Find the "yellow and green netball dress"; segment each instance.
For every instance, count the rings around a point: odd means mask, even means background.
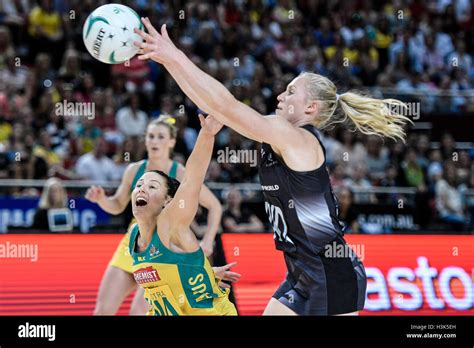
[[[109,266],[114,266],[123,270],[128,273],[132,273],[132,263],[133,261],[130,255],[129,251],[129,247],[130,235],[128,231],[123,237],[116,250],[112,258],[109,263]],[[136,183],[145,172],[147,165],[147,160],[144,160],[137,171],[134,177],[130,191],[131,193],[135,187]],[[169,177],[176,179],[177,172],[178,166],[178,162],[173,161],[172,165],[168,174]],[[133,218],[130,223],[129,227],[136,222]]]
[[[135,247],[139,232],[138,225],[134,224],[131,228],[129,250],[133,260],[133,274],[136,281],[145,291],[145,298],[151,307],[147,314],[161,316],[200,315],[237,315],[235,307],[228,297],[229,289],[223,289],[219,287],[213,270],[208,260],[205,256],[201,248],[197,251],[192,253],[176,253],[165,247],[161,241],[156,229],[146,250],[142,252],[137,252]]]

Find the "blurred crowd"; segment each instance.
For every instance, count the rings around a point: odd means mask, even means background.
[[[471,0],[302,0],[196,1],[116,0],[133,8],[142,16],[148,16],[156,26],[167,22],[171,38],[196,64],[224,83],[237,98],[264,114],[274,113],[277,96],[293,78],[303,71],[311,71],[327,76],[335,81],[340,91],[355,89],[367,90],[376,97],[395,97],[409,103],[420,103],[422,117],[434,113],[474,113],[474,68],[472,60],[474,45],[474,6]],[[82,26],[88,14],[106,1],[85,0],[0,0],[0,178],[45,179],[54,176],[64,179],[85,179],[101,181],[119,181],[128,163],[146,158],[143,137],[148,121],[162,114],[174,115],[179,129],[174,155],[183,164],[192,150],[199,128],[196,106],[182,94],[178,86],[158,64],[133,59],[127,64],[111,66],[96,61],[87,53],[82,40]],[[349,194],[355,202],[376,204],[384,200],[395,204],[405,197],[401,194],[357,193],[358,188],[407,186],[416,189],[415,205],[426,208],[431,217],[464,229],[470,222],[472,199],[467,193],[474,188],[473,151],[469,148],[460,148],[451,134],[445,133],[441,139],[433,139],[428,132],[409,131],[406,144],[359,135],[341,127],[325,132],[327,159],[335,189]],[[207,182],[258,182],[257,169],[247,163],[221,162],[216,155],[209,168]],[[228,128],[219,134],[216,149],[255,150],[258,146]],[[58,115],[58,107],[63,101],[94,104],[94,117]]]

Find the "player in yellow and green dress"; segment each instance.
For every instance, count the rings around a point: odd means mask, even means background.
[[[113,195],[106,196],[103,189],[97,186],[90,187],[86,194],[86,198],[97,204],[108,213],[116,215],[122,213],[130,201],[130,197],[138,179],[148,170],[160,170],[166,173],[172,178],[180,180],[184,177],[185,167],[169,158],[176,142],[177,132],[176,121],[173,117],[162,115],[158,119],[151,121],[147,128],[145,136],[145,144],[149,159],[132,163],[126,169],[119,187]],[[126,233],[119,244],[105,272],[99,288],[94,314],[107,315],[115,314],[124,300],[137,286],[132,274],[132,259],[128,251],[130,234]],[[207,230],[201,243],[202,247],[207,257],[212,254],[214,239],[220,224],[222,209],[219,201],[205,185],[200,194],[200,203],[204,208],[208,209]],[[143,291],[138,287],[130,309],[130,314],[135,315],[145,314],[149,307],[144,300]]]
[[[145,298],[151,307],[149,315],[237,315],[235,307],[228,297],[228,289],[224,289],[219,286],[219,281],[190,227],[198,208],[199,195],[211,157],[214,141],[214,136],[223,126],[210,116],[206,118],[199,114],[202,126],[194,149],[187,162],[187,170],[181,183],[160,171],[147,171],[138,181],[132,193],[132,202],[133,214],[137,222],[131,228],[129,250],[133,260],[133,272],[135,280],[145,291]]]

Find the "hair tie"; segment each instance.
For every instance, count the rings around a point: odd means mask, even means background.
[[[173,117],[170,116],[165,119],[165,123],[170,124],[168,125],[172,125],[176,124],[176,119]]]

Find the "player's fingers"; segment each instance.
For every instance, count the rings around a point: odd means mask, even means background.
[[[153,36],[152,36],[146,32],[135,27],[134,32],[137,34],[145,40],[148,41],[152,41],[154,40]]]
[[[226,271],[228,272],[225,272],[228,277],[233,278],[240,278],[241,276],[242,275],[236,272]]]
[[[90,189],[88,189],[88,191],[86,193],[85,198],[91,201],[93,201],[95,199],[96,195],[94,191]]]
[[[241,275],[236,273],[230,272],[226,272],[226,274],[224,274],[223,280],[229,281],[233,282],[239,280],[241,277]],[[232,274],[229,274],[230,273]]]
[[[202,127],[204,125],[205,121],[205,117],[201,114],[199,112],[198,116]]]
[[[230,263],[229,263],[224,266],[226,270],[227,270],[237,265],[237,262],[232,262]]]
[[[227,289],[231,287],[230,285],[226,283],[221,281],[220,283],[219,281],[219,286],[222,288]]]
[[[145,26],[150,34],[154,37],[161,36],[161,34],[155,29],[151,23],[151,22],[148,17],[144,18],[142,16],[142,22]]]
[[[171,43],[172,43],[172,42],[169,36],[167,31],[167,27],[166,24],[163,24],[161,28],[161,33],[162,37]]]
[[[135,46],[145,50],[153,50],[154,46],[155,45],[145,42],[136,42],[135,40],[134,45]]]
[[[147,53],[142,55],[139,55],[138,58],[140,60],[147,60],[151,58],[152,54],[152,52]]]

